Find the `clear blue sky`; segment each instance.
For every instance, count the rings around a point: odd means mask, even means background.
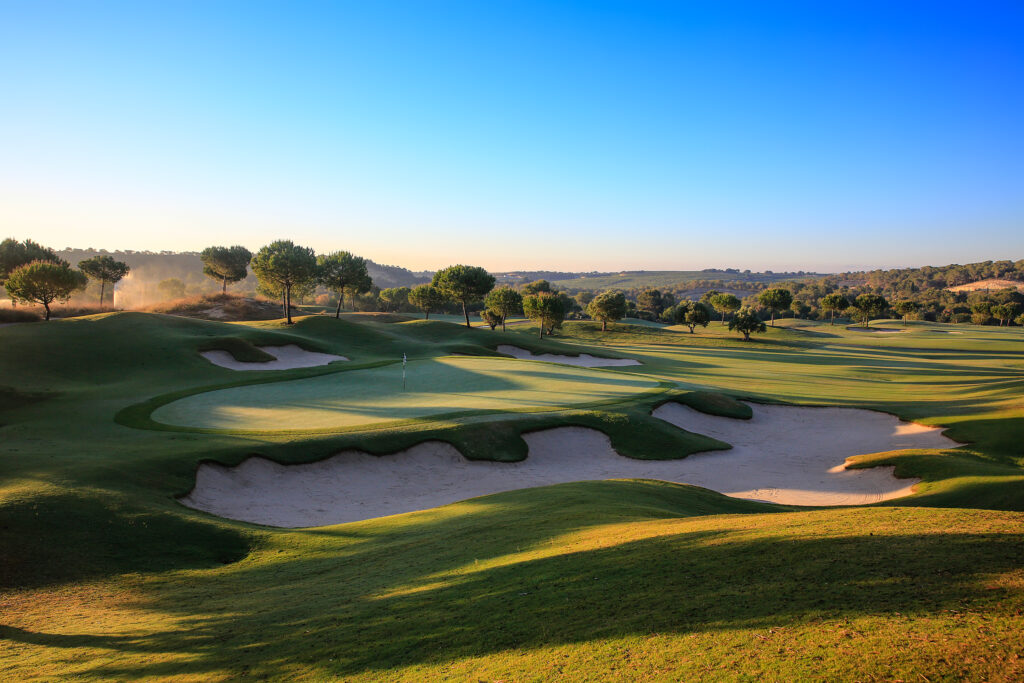
[[[1024,5],[1020,2],[615,2],[441,1],[385,2],[56,2],[0,0],[0,235],[35,239],[51,246],[186,250],[236,242],[255,248],[282,236],[324,251],[345,248],[378,261],[420,269],[467,261],[490,268],[627,269],[737,268],[824,270],[1024,258]]]

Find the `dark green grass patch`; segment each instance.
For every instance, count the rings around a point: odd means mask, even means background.
[[[0,590],[89,580],[130,572],[159,572],[168,570],[213,567],[240,560],[249,552],[251,538],[246,533],[208,523],[184,519],[179,515],[130,507],[114,501],[69,493],[19,500],[0,506]]]

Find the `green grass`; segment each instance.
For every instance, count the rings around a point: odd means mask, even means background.
[[[210,391],[183,398],[158,408],[151,417],[156,421],[170,425],[236,431],[325,430],[335,428],[346,428],[441,415],[453,416],[476,413],[555,410],[569,407],[613,403],[660,388],[658,381],[617,373],[502,359],[459,357],[412,361],[405,369],[406,378],[403,390],[403,369],[400,363],[285,382],[267,383]]]
[[[574,323],[541,342],[530,323],[495,332],[439,322],[311,315],[288,327],[277,321],[234,324],[141,314],[102,314],[73,320],[0,328],[0,670],[3,680],[120,678],[338,680],[1021,680],[1024,622],[1024,334],[1020,330],[912,323],[905,334],[869,335],[826,324],[788,320],[746,344],[716,323],[694,335],[670,328]],[[649,417],[657,404],[674,399],[714,414],[748,418],[742,399],[871,408],[948,428],[948,435],[969,445],[955,451],[917,451],[864,455],[860,466],[883,464],[924,480],[912,497],[860,509],[793,509],[732,499],[694,487],[646,481],[585,482],[500,494],[417,513],[311,530],[273,530],[219,519],[182,507],[173,498],[190,489],[197,464],[209,459],[232,465],[255,453],[283,462],[313,462],[346,447],[387,454],[427,439],[444,439],[473,459],[517,460],[527,455],[523,432],[569,424],[601,429],[624,456],[643,458],[678,457],[725,445]],[[151,411],[202,399],[252,396],[269,410],[289,412],[292,398],[309,403],[317,386],[328,403],[352,376],[356,408],[338,403],[342,413],[419,415],[396,423],[354,423],[339,431],[234,433],[152,428]],[[351,358],[351,363],[296,370],[237,373],[206,362],[200,349],[292,344]],[[392,385],[403,352],[435,382],[474,390],[463,416],[425,416],[394,392],[374,392],[375,383]],[[502,342],[541,352],[638,358],[644,365],[607,371],[502,359],[493,350]],[[479,397],[499,396],[498,412],[482,412]]]

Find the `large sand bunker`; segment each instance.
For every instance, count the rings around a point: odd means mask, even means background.
[[[553,362],[584,367],[617,367],[641,365],[636,359],[596,357],[585,353],[576,356],[572,356],[548,353],[542,354],[534,354],[526,349],[509,345],[497,345],[497,352],[521,359]]]
[[[337,355],[308,351],[294,344],[279,346],[261,346],[257,348],[275,357],[276,360],[263,362],[245,362],[236,360],[228,351],[216,350],[201,352],[201,355],[216,365],[230,369],[247,371],[256,370],[283,370],[326,365],[335,361],[348,361],[346,357]]]
[[[286,466],[261,458],[250,458],[234,468],[205,463],[198,468],[195,489],[181,500],[185,505],[224,517],[273,526],[296,527],[335,524],[424,509],[492,493],[574,481],[625,478],[644,478],[694,484],[737,497],[800,505],[866,504],[909,494],[917,480],[894,478],[891,467],[845,471],[843,461],[852,455],[907,448],[949,448],[959,445],[941,435],[940,430],[907,423],[885,414],[853,409],[754,406],[754,418],[748,421],[709,416],[674,403],[660,407],[654,414],[677,425],[733,443],[735,449],[663,461],[634,460],[617,455],[604,433],[580,427],[562,427],[523,435],[530,449],[527,460],[516,463],[468,461],[449,443],[425,442],[400,453],[380,457],[349,450],[317,463]]]

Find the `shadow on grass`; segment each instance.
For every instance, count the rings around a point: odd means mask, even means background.
[[[62,647],[96,646],[140,655],[97,663],[91,674],[116,678],[227,672],[286,678],[301,670],[332,679],[414,665],[429,665],[497,653],[648,633],[685,633],[788,626],[812,619],[925,614],[981,606],[1007,597],[988,583],[994,574],[1024,569],[1024,533],[985,533],[981,523],[942,533],[920,513],[895,510],[855,510],[825,530],[798,512],[776,522],[762,515],[754,528],[746,515],[710,518],[682,526],[667,518],[711,512],[764,512],[770,507],[726,498],[698,489],[646,482],[559,485],[525,494],[492,496],[475,503],[471,514],[444,514],[443,509],[391,525],[369,523],[295,533],[309,545],[280,559],[264,558],[152,595],[147,608],[179,616],[182,628],[124,640],[105,634],[64,638],[58,634],[6,629],[5,638]],[[559,544],[559,535],[622,521],[641,522],[619,539],[613,528],[602,531],[599,543]],[[865,523],[882,521],[915,530],[876,536],[863,532]],[[603,514],[601,506],[626,496],[634,502]],[[145,654],[159,654],[181,655],[169,661],[146,661]]]
[[[212,524],[190,521],[172,514],[131,510],[90,498],[66,495],[39,498],[0,507],[0,589],[45,586],[131,572],[155,572],[176,569],[207,568],[238,561],[250,551],[250,537]]]

